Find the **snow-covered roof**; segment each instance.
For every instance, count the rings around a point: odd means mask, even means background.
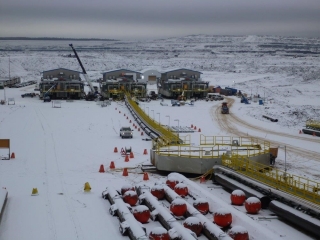
[[[50,71],[61,70],[74,71],[72,72],[83,73],[81,72],[69,69],[63,68],[56,68],[58,69],[53,69],[44,71],[41,73],[49,72]]]
[[[180,69],[172,69],[165,71],[167,72],[162,72],[163,74],[168,73],[175,71],[186,70],[196,72],[202,74],[204,73],[195,70],[183,68],[178,68]]]
[[[125,69],[115,69],[113,70],[108,71],[101,73],[104,74],[113,72],[120,71],[129,72],[140,73],[140,74],[142,73],[137,71]]]

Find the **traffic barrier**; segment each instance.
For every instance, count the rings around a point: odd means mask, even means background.
[[[113,161],[111,161],[110,165],[110,169],[114,169],[115,167],[115,165]]]
[[[205,177],[203,176],[201,176],[200,181],[200,183],[205,183],[206,181]]]
[[[84,186],[84,190],[85,192],[89,192],[91,189],[91,187],[89,183],[87,181]]]
[[[38,195],[38,189],[37,188],[33,188],[32,190],[32,194],[30,195],[34,196]]]
[[[125,169],[124,167],[122,176],[128,176],[128,172],[126,167]]]
[[[143,180],[145,181],[149,180],[148,173],[145,172],[143,176]]]
[[[103,163],[102,165],[101,163],[99,171],[100,173],[104,173],[105,171]]]

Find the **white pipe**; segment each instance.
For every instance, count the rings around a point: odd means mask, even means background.
[[[157,212],[160,216],[161,215],[171,228],[173,228],[177,231],[179,236],[184,240],[192,240],[197,239],[188,232],[185,227],[184,227],[169,213],[167,209],[162,206],[158,199],[153,196],[149,191],[145,189],[141,189],[142,193],[143,193],[142,197],[144,197]]]
[[[141,226],[141,224],[137,221],[129,210],[127,206],[123,201],[122,197],[120,196],[116,190],[111,187],[108,187],[106,191],[112,199],[114,202],[118,211],[118,214],[120,214],[123,220],[124,218],[127,223],[128,229],[130,229],[135,239],[144,240],[148,240],[148,237],[147,237],[145,232]]]

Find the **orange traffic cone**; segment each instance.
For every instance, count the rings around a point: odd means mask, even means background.
[[[147,148],[146,150],[145,148],[143,154],[145,155],[149,154],[147,152]]]
[[[137,125],[135,125],[135,129],[137,129]]]
[[[102,165],[101,163],[99,171],[100,173],[104,173],[105,171],[103,163]]]
[[[134,158],[134,156],[133,152],[130,152],[130,158]]]
[[[299,130],[299,134],[302,134],[302,132],[303,131]]]
[[[138,128],[138,131],[140,131],[140,128]]]
[[[199,127],[198,132],[201,132],[201,128],[200,129]]]
[[[130,119],[129,123],[133,122],[131,121]]]
[[[126,116],[126,114],[123,115]]]
[[[198,127],[194,126],[194,130],[198,129],[196,128]]]
[[[149,181],[148,173],[145,172],[143,176],[143,180],[147,181],[148,179]]]
[[[15,158],[15,154],[16,153],[12,152],[11,157],[13,160]]]
[[[191,124],[191,128],[193,128],[193,124]]]
[[[118,151],[117,147],[114,148],[114,153],[117,153]]]
[[[129,162],[129,156],[127,154],[125,157],[125,162]]]
[[[115,165],[113,161],[111,161],[110,165],[110,169],[114,169],[115,167]]]
[[[206,180],[204,176],[201,176],[200,181],[200,183],[204,183]]]
[[[125,169],[124,167],[122,176],[128,176],[128,172],[126,167]]]
[[[141,135],[142,137],[144,134],[142,130]]]

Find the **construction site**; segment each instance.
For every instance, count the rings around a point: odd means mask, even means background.
[[[245,239],[279,239],[280,234],[285,239],[293,239],[297,236],[302,239],[320,239],[320,181],[309,177],[314,173],[311,165],[320,159],[314,148],[319,142],[319,120],[307,120],[305,126],[294,133],[282,131],[275,124],[282,123],[281,115],[268,110],[273,108],[272,99],[256,94],[249,94],[249,89],[234,86],[222,87],[204,80],[201,72],[183,68],[163,71],[153,85],[141,81],[141,72],[124,68],[103,72],[101,81],[93,81],[89,76],[76,50],[69,44],[75,56],[73,61],[80,65],[81,72],[64,68],[43,71],[39,89],[41,102],[34,96],[27,98],[28,86],[20,90],[11,88],[7,95],[15,99],[15,105],[8,106],[8,101],[1,107],[5,108],[0,146],[1,153],[2,163],[13,163],[18,172],[18,177],[22,182],[26,177],[31,192],[32,200],[27,199],[26,207],[35,204],[34,199],[44,198],[42,212],[46,212],[49,224],[41,225],[54,237],[81,235],[81,227],[86,226],[93,231],[98,227],[88,222],[95,218],[99,227],[110,222],[114,229],[111,234],[119,239],[172,239],[236,239],[236,235],[242,233]],[[7,175],[0,179],[5,184],[0,195],[2,221],[0,227],[11,229],[11,219],[16,219],[8,196],[15,188],[14,181],[6,181],[11,177]],[[64,234],[51,231],[51,226],[56,225],[65,218],[70,226]],[[35,182],[29,172],[33,165],[44,174]],[[35,134],[34,142],[27,146],[18,136]],[[299,174],[298,169],[310,161],[308,174]],[[258,115],[259,122],[249,121],[247,116],[250,111]],[[12,199],[17,199],[24,190],[19,184],[19,191],[13,193]],[[17,125],[16,116],[27,116],[25,121]],[[258,210],[254,211],[247,206],[254,202]],[[301,142],[307,142],[309,146],[303,149]],[[2,236],[13,236],[10,230]],[[5,165],[4,169],[12,171],[11,166]],[[18,128],[11,128],[15,122]],[[100,211],[107,206],[108,211]]]

